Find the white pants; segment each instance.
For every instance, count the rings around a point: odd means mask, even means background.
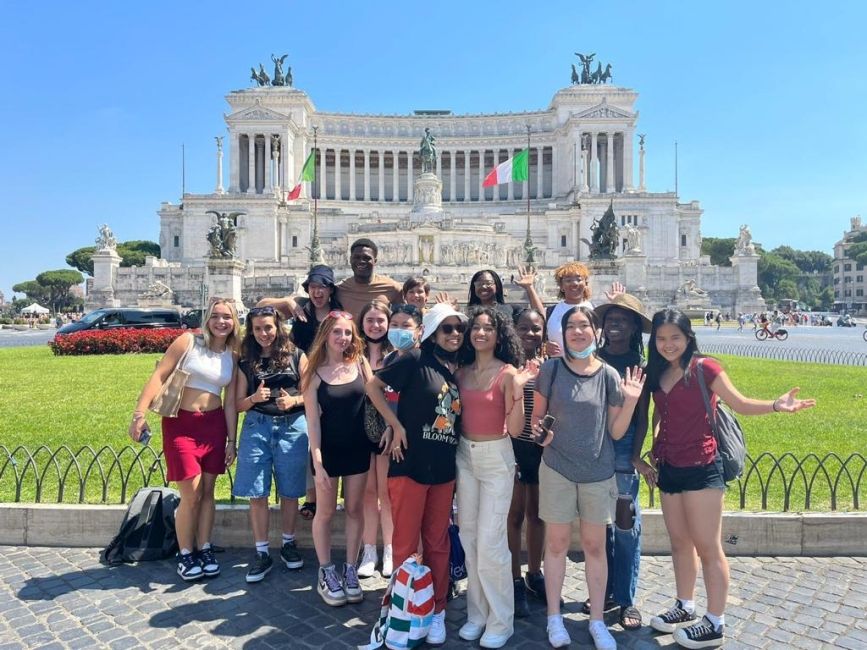
[[[515,461],[511,440],[506,437],[490,441],[474,442],[461,438],[457,453],[457,499],[460,536],[465,552],[468,575],[467,604],[467,621],[486,627],[486,633],[494,635],[509,635],[513,634],[514,601],[511,568],[511,558],[507,538],[507,517],[511,501],[514,482]]]

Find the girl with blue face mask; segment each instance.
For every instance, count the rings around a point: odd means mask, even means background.
[[[418,346],[419,339],[421,334],[421,326],[422,314],[416,306],[411,304],[394,305],[389,323],[388,332],[388,340],[396,352],[396,356],[400,356],[406,352]],[[388,356],[385,361],[387,363],[391,360]]]
[[[544,449],[539,471],[539,515],[546,525],[546,545],[544,559],[545,584],[548,620],[547,627],[549,643],[556,648],[569,646],[570,640],[560,612],[560,601],[573,520],[579,519],[591,613],[589,631],[597,649],[617,647],[603,620],[603,607],[607,580],[606,525],[611,522],[618,493],[615,476],[615,458],[612,440],[623,438],[642,391],[644,378],[640,368],[628,368],[622,380],[617,371],[596,356],[597,328],[595,314],[586,306],[573,306],[561,317],[565,356],[544,362],[536,381],[532,422]],[[547,414],[556,418],[550,429],[542,429],[541,421]]]

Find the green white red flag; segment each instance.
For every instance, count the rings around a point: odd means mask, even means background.
[[[529,174],[529,149],[524,149],[511,158],[501,163],[486,176],[483,182],[483,187],[489,187],[510,182],[522,182],[528,180]]]
[[[300,196],[302,185],[305,182],[313,181],[315,178],[315,151],[311,151],[304,164],[299,182],[287,195],[286,200],[290,201],[298,199]]]

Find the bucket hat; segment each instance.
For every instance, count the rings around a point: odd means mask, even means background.
[[[448,303],[438,303],[424,313],[423,320],[423,331],[421,341],[424,341],[432,335],[446,318],[454,316],[459,318],[464,323],[468,322],[468,317],[463,313],[456,310]]]
[[[640,317],[642,325],[642,333],[649,333],[651,330],[651,322],[645,314],[643,305],[639,299],[632,295],[625,293],[614,296],[610,302],[602,305],[597,306],[594,310],[600,324],[604,323],[605,316],[610,309],[616,307],[635,313]]]

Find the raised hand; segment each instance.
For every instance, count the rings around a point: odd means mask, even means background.
[[[264,380],[261,380],[259,386],[256,391],[251,397],[251,401],[254,403],[260,403],[268,401],[270,398],[271,391],[265,385]]]
[[[284,411],[289,409],[291,406],[291,396],[285,389],[281,387],[278,396],[275,401],[276,405],[279,409]]]
[[[793,413],[803,409],[811,408],[817,405],[815,399],[800,400],[795,397],[801,389],[799,387],[795,387],[775,400],[774,410],[781,412]]]
[[[535,269],[531,266],[518,266],[518,275],[514,277],[513,282],[526,290],[534,286],[536,275]]]
[[[611,286],[609,290],[605,292],[605,296],[610,303],[615,296],[626,293],[626,288],[623,284],[618,281],[614,281]]]
[[[513,392],[521,391],[528,381],[538,376],[540,365],[538,361],[534,359],[526,362],[516,373],[513,377]],[[514,394],[512,399],[515,399]]]
[[[625,399],[632,399],[636,400],[640,397],[646,377],[639,366],[625,369],[627,370],[621,382],[621,390]]]
[[[456,310],[458,307],[458,302],[456,298],[452,297],[446,292],[438,292],[434,297],[434,303],[450,303]]]
[[[548,357],[558,357],[562,356],[562,350],[559,344],[553,341],[548,340],[545,345],[546,347],[546,353]]]

